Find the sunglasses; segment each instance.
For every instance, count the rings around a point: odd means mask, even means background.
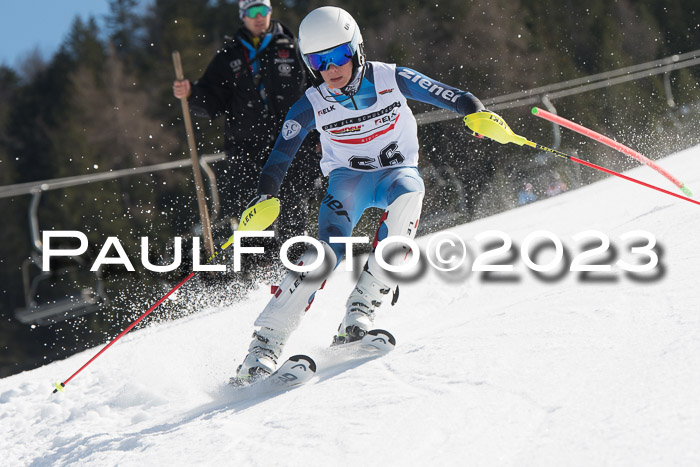
[[[254,18],[260,15],[264,17],[270,14],[271,8],[265,5],[257,5],[249,8],[245,10],[245,16],[250,18]]]
[[[312,69],[319,71],[324,71],[328,69],[331,64],[338,66],[342,66],[348,63],[352,59],[353,55],[349,42],[321,52],[308,54],[306,56]]]

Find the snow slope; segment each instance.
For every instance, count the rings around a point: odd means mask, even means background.
[[[601,280],[582,280],[579,274],[565,270],[552,280],[537,279],[518,256],[495,258],[493,262],[516,264],[510,281],[487,281],[466,269],[443,275],[428,267],[424,274],[402,287],[398,305],[380,309],[377,325],[393,331],[399,344],[391,354],[368,361],[340,361],[325,349],[340,319],[354,276],[341,266],[321,292],[286,349],[288,355],[307,352],[319,362],[318,376],[306,386],[274,397],[243,399],[224,384],[245,352],[255,318],[270,296],[263,286],[246,301],[227,308],[208,310],[188,318],[134,332],[112,347],[68,385],[64,394],[50,395],[54,381],[65,379],[97,352],[97,348],[47,366],[0,380],[0,449],[3,465],[346,465],[362,463],[389,465],[700,465],[700,371],[699,254],[700,207],[618,179],[609,180],[450,230],[476,248],[475,235],[496,228],[512,236],[517,253],[526,235],[545,228],[561,239],[570,258],[581,249],[571,236],[592,229],[608,235],[616,252],[615,259],[600,254],[591,261],[612,264],[616,258],[634,259],[620,234],[643,229],[656,236],[660,263],[646,282],[627,275],[616,267]],[[661,164],[700,192],[700,147],[664,159]],[[628,173],[672,190],[667,181],[644,166]],[[553,250],[544,250],[537,261],[544,264]],[[433,235],[419,239],[420,248],[426,248]]]

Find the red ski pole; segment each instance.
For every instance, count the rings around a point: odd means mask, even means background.
[[[464,117],[465,125],[472,131],[475,136],[483,136],[503,144],[512,143],[521,146],[525,145],[543,151],[545,151],[566,159],[638,184],[681,199],[700,205],[700,202],[685,196],[677,194],[634,178],[627,176],[606,168],[547,147],[540,145],[514,133],[501,117],[492,112],[483,111],[470,114]]]
[[[246,209],[241,216],[242,221],[238,231],[246,231],[265,230],[273,223],[279,214],[280,210],[280,203],[279,199],[273,197]],[[56,382],[52,394],[59,391],[63,392],[65,385],[69,382],[103,353],[113,344],[127,333],[154,310],[173,293],[182,286],[194,276],[195,272],[193,271],[185,278],[160,299],[136,320],[132,323],[93,357],[66,380],[61,383]],[[224,250],[235,242],[235,233],[228,241],[221,246],[221,250]],[[218,256],[219,252],[217,251],[207,259],[207,264]]]
[[[144,313],[124,330],[93,357],[67,379],[61,383],[57,382],[55,384],[55,388],[52,393],[55,393],[59,391],[63,392],[65,385],[81,372],[85,368],[89,365],[103,353],[113,344],[127,333],[171,295],[173,293],[188,281],[195,275],[195,272],[191,272],[188,276],[179,283],[153,305]]]

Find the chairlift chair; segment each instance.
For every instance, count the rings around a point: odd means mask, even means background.
[[[80,288],[61,297],[40,301],[39,296],[39,286],[46,281],[66,276],[77,269],[87,269],[88,266],[83,258],[77,256],[67,257],[65,265],[59,269],[48,271],[42,271],[41,241],[39,237],[38,206],[42,191],[35,191],[29,208],[30,230],[34,249],[23,263],[22,268],[25,307],[15,309],[15,318],[23,324],[47,325],[98,311],[101,307],[109,302],[109,298],[106,294],[101,270],[94,272],[95,280],[94,285]],[[32,273],[33,266],[39,269],[38,273]]]

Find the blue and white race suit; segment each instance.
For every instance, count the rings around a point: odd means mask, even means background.
[[[411,69],[379,62],[367,62],[363,79],[356,94],[351,99],[342,94],[335,96],[324,82],[318,89],[312,87],[294,104],[288,113],[281,133],[260,175],[258,194],[277,194],[283,178],[297,151],[308,132],[314,129],[319,130],[323,155],[320,163],[323,174],[329,177],[328,190],[319,212],[319,239],[328,243],[331,236],[349,237],[365,209],[371,207],[384,209],[400,196],[409,192],[424,191],[424,185],[417,169],[419,150],[416,121],[407,103],[407,98],[426,103],[464,115],[483,110],[483,104],[470,93],[445,85]],[[345,244],[331,243],[339,263],[345,252]]]

